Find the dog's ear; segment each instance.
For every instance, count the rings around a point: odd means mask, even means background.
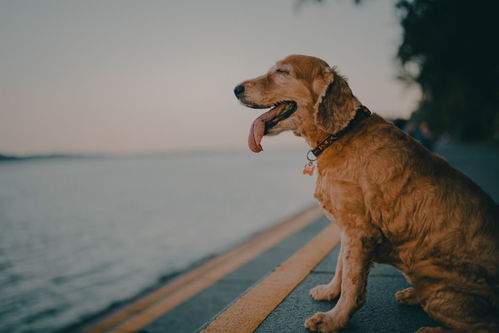
[[[347,126],[348,122],[355,116],[354,105],[355,98],[350,88],[347,83],[345,78],[338,74],[334,68],[332,69],[328,67],[320,74],[315,88],[319,88],[317,92],[318,96],[315,108],[315,122],[320,128],[328,133],[335,133]]]

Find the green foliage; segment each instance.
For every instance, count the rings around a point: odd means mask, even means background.
[[[397,55],[404,71],[404,78],[420,85],[424,96],[413,116],[420,120],[426,120],[437,133],[448,132],[453,136],[466,141],[489,140],[499,131],[499,48],[498,44],[499,22],[498,14],[499,2],[492,0],[467,1],[461,0],[399,0],[396,5],[400,14],[403,36]],[[409,67],[417,69],[411,73]]]

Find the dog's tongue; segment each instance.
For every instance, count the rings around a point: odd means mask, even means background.
[[[281,113],[282,109],[286,108],[286,105],[282,104],[277,106],[266,112],[254,120],[254,121],[250,129],[248,140],[248,145],[251,151],[257,153],[263,151],[261,144],[262,139],[265,134],[266,123],[270,121],[275,117]]]

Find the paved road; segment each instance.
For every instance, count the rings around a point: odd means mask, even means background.
[[[322,217],[314,222],[280,242],[259,256],[224,277],[203,291],[144,327],[140,332],[155,333],[173,332],[178,333],[191,333],[202,326],[244,293],[252,286],[267,275],[294,253],[301,248],[330,223],[326,218]]]

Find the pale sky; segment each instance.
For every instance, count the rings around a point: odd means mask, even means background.
[[[397,72],[395,54],[401,32],[392,0],[365,1],[363,5],[355,6],[351,0],[330,0],[324,5],[309,4],[296,11],[296,0],[255,0],[139,1],[135,0],[53,1],[14,1],[0,0],[0,152],[18,154],[43,153],[128,153],[230,147],[245,147],[250,124],[260,111],[245,108],[238,103],[232,93],[233,87],[240,81],[263,74],[278,60],[290,54],[307,54],[322,58],[331,65],[337,65],[341,73],[347,76],[355,95],[372,110],[384,116],[407,116],[416,105],[419,95],[417,88],[409,89],[395,79]],[[275,138],[264,138],[264,147],[273,147],[303,145],[301,138],[285,135]]]

